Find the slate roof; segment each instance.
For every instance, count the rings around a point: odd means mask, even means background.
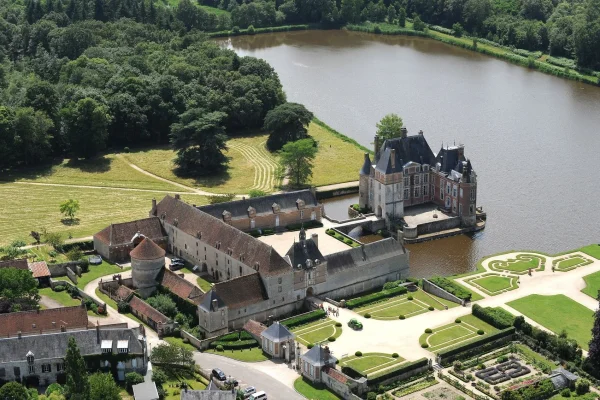
[[[23,333],[56,330],[60,330],[62,325],[68,329],[85,328],[88,326],[88,317],[86,308],[81,306],[74,306],[72,307],[64,307],[51,309],[0,314],[0,337],[16,336],[19,331]]]
[[[136,400],[157,400],[160,398],[157,389],[156,384],[152,380],[148,379],[142,383],[138,384],[132,386],[134,398]]]
[[[217,304],[219,308],[223,307],[227,306],[226,305],[223,301],[217,294],[215,290],[211,290],[208,292],[201,298],[199,306],[206,311],[215,311],[215,310],[213,306],[213,300],[217,300]]]
[[[140,328],[131,328],[97,329],[91,329],[53,333],[0,339],[0,363],[24,361],[28,352],[32,352],[36,359],[64,358],[67,351],[69,338],[73,337],[76,341],[82,356],[95,355],[101,354],[101,340],[112,340],[113,353],[117,354],[117,340],[127,340],[129,344],[129,354],[144,355],[143,346],[139,339],[140,335]]]
[[[553,374],[559,374],[563,376],[570,381],[575,381],[580,378],[579,377],[579,376],[561,367],[558,368],[552,371]]]
[[[232,219],[241,218],[248,218],[248,208],[253,207],[256,211],[256,215],[267,214],[273,214],[273,204],[279,204],[281,213],[287,210],[298,210],[296,202],[299,199],[304,201],[306,207],[313,207],[319,205],[316,197],[309,188],[304,190],[296,191],[252,198],[197,207],[198,209],[215,217],[221,219],[224,211],[230,212]]]
[[[215,284],[211,290],[202,298],[201,307],[206,308],[205,300],[209,296],[214,296],[211,292],[215,292],[218,300],[222,301],[228,308],[240,308],[263,301],[268,299],[262,280],[258,274],[255,273]]]
[[[319,260],[319,262],[324,262],[325,258],[320,251],[316,243],[311,239],[307,240],[303,240],[298,242],[294,242],[286,254],[292,266],[296,269],[299,265],[303,268],[307,267],[306,266],[306,261],[311,260],[314,264],[315,260]]]
[[[27,259],[18,259],[14,260],[0,261],[0,268],[14,268],[23,270],[24,269],[29,269]]]
[[[367,262],[375,261],[379,258],[386,258],[394,253],[403,255],[406,251],[400,243],[392,238],[388,238],[361,246],[325,256],[328,274],[334,274],[344,270],[362,265]]]
[[[372,164],[369,155],[369,153],[364,153],[364,162],[360,172],[361,175],[370,175],[370,171]]]
[[[139,260],[153,260],[163,258],[165,257],[166,252],[152,240],[148,238],[144,238],[130,253],[131,258]]]
[[[295,335],[289,331],[286,327],[278,322],[275,322],[269,327],[264,331],[262,332],[261,336],[276,343],[286,341],[290,339],[294,339]]]
[[[166,223],[177,226],[177,228],[195,237],[199,237],[214,248],[219,241],[221,250],[231,249],[231,257],[238,259],[243,256],[243,263],[258,270],[261,275],[272,276],[287,273],[290,269],[289,265],[272,247],[229,225],[221,220],[171,196],[165,196],[157,205],[156,210],[159,217],[164,218]]]
[[[30,264],[29,263],[29,268],[31,271],[34,278],[38,278],[49,277],[51,276],[49,269],[46,262],[44,261],[40,261],[38,262],[34,262]]]
[[[401,172],[405,163],[414,162],[421,164],[425,164],[434,165],[435,157],[432,151],[423,135],[419,135],[407,136],[403,138],[397,138],[385,140],[376,156],[376,169],[385,173],[390,173]],[[392,149],[395,149],[395,168],[392,168]]]
[[[243,329],[252,335],[255,339],[259,339],[263,331],[267,330],[267,326],[257,321],[250,319],[244,324]]]
[[[189,300],[195,304],[199,304],[200,298],[204,294],[197,286],[169,270],[165,268],[161,280],[161,285],[169,289],[174,294],[183,299]]]
[[[112,224],[94,235],[94,237],[111,246],[127,244],[131,243],[132,239],[138,232],[146,237],[155,240],[161,239],[167,236],[160,223],[159,219],[155,217],[146,218],[122,223]]]
[[[131,309],[136,311],[140,314],[144,315],[157,323],[166,323],[170,321],[168,317],[164,315],[144,301],[137,296],[133,296],[129,302]]]
[[[236,400],[236,392],[227,391],[201,390],[203,391],[189,390],[187,391],[183,390],[181,392],[181,400]]]
[[[337,359],[329,353],[329,348],[326,346],[315,345],[312,349],[309,350],[301,356],[302,360],[307,362],[314,366],[335,365]]]

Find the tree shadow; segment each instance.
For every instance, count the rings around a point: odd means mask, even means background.
[[[60,165],[63,161],[63,159],[58,159],[53,162],[41,165],[29,167],[11,168],[3,170],[0,170],[0,184],[5,183],[11,183],[21,179],[34,180],[48,176],[53,173],[53,166]]]
[[[61,223],[66,226],[70,226],[79,225],[80,223],[80,219],[78,218],[72,218],[74,219],[68,218],[63,218],[62,220],[61,218]]]
[[[100,173],[107,172],[111,169],[111,164],[113,160],[103,156],[87,160],[71,159],[64,165],[69,168],[78,169],[83,172],[92,173]]]

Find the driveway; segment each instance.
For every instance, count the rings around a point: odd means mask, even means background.
[[[269,399],[282,400],[304,400],[305,398],[296,392],[293,388],[293,382],[299,375],[285,364],[268,361],[253,363],[247,363],[238,361],[214,354],[194,352],[194,361],[204,369],[220,368],[227,376],[232,376],[236,378],[242,387],[250,385],[256,387],[257,391],[264,390],[267,394]]]

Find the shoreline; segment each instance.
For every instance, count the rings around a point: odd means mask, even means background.
[[[412,24],[407,18],[407,27],[403,28],[387,23],[376,23],[350,24],[339,27],[326,27],[319,24],[309,24],[289,25],[274,27],[247,29],[241,29],[237,32],[229,31],[220,31],[207,34],[209,38],[220,38],[242,36],[251,36],[259,34],[315,30],[344,30],[354,32],[370,33],[374,35],[401,36],[413,36],[431,39],[450,45],[490,56],[510,63],[519,66],[557,77],[588,84],[593,86],[600,87],[600,76],[587,75],[572,69],[560,67],[543,60],[550,55],[544,53],[537,59],[520,55],[507,48],[497,44],[493,45],[485,39],[469,36],[456,37],[439,31],[434,27],[428,28],[424,31],[416,31],[412,28]],[[594,71],[599,75],[600,71]]]

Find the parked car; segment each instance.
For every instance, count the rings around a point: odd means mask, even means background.
[[[175,263],[177,264],[175,264],[171,263],[169,267],[170,270],[175,271],[179,270],[183,268],[184,268],[184,264]]]
[[[89,264],[94,265],[99,265],[102,263],[102,259],[101,256],[97,255],[92,255],[88,257],[88,260]]]
[[[179,263],[183,264],[184,262],[184,260],[180,258],[174,257],[176,258],[172,258],[171,261],[172,265],[174,263]]]
[[[252,400],[267,400],[267,395],[264,391],[260,391],[251,395],[249,399]]]
[[[256,391],[255,387],[251,386],[248,386],[243,390],[244,398],[245,399],[249,398],[252,394],[256,393]]]
[[[362,323],[353,318],[348,322],[348,326],[355,330],[359,330],[363,328],[363,327]]]
[[[217,379],[221,381],[225,381],[227,379],[226,376],[223,371],[218,368],[216,368],[212,370],[212,375]]]

